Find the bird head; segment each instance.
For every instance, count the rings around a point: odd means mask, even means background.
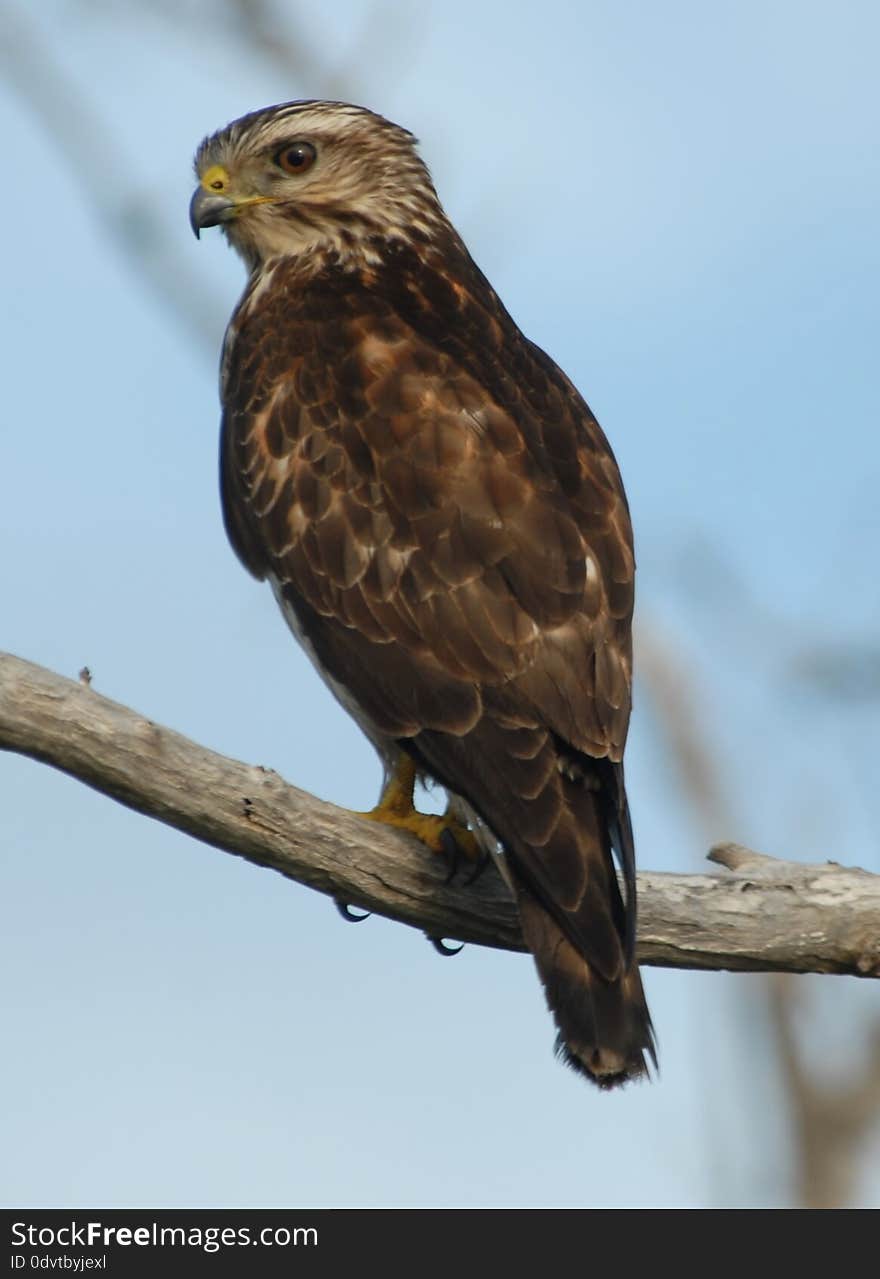
[[[190,205],[190,221],[197,237],[203,228],[219,225],[252,270],[278,256],[298,256],[314,251],[333,252],[341,259],[369,260],[370,246],[379,238],[428,239],[446,222],[426,166],[417,154],[414,135],[365,108],[338,102],[300,101],[267,108],[238,119],[202,142],[194,159],[198,185]]]

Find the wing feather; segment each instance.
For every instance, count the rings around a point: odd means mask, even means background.
[[[428,770],[469,801],[504,838],[522,881],[605,980],[617,980],[633,944],[611,864],[609,830],[618,846],[631,899],[634,883],[628,813],[617,773],[629,721],[634,560],[628,510],[613,455],[591,411],[551,360],[524,339],[472,263],[426,262],[414,254],[365,279],[331,270],[303,290],[277,266],[274,282],[239,320],[228,348],[221,468],[224,511],[230,538],[251,572],[274,580],[334,680],[346,687],[380,733],[406,741]],[[493,783],[492,768],[504,768],[504,788]]]

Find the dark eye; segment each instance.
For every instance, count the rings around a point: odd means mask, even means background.
[[[303,174],[312,167],[316,159],[316,149],[311,143],[304,141],[298,141],[284,146],[274,155],[274,162],[287,173],[295,175]]]

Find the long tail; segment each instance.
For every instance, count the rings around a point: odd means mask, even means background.
[[[577,753],[543,729],[512,731],[483,718],[479,726],[479,749],[469,749],[477,731],[459,740],[426,731],[405,747],[473,811],[505,852],[499,864],[517,898],[525,940],[533,955],[558,1032],[557,1051],[566,1063],[602,1088],[609,1088],[648,1073],[646,1055],[656,1065],[652,1026],[635,958],[636,893],[633,839],[621,764]],[[623,872],[626,900],[621,892],[614,864],[615,851]]]
[[[592,968],[545,907],[524,886],[516,885],[523,934],[532,953],[558,1033],[556,1051],[567,1064],[602,1088],[610,1088],[647,1074],[646,1052],[656,1066],[651,1023],[637,965],[633,962],[616,978],[608,981]]]
[[[547,840],[538,847],[515,838],[510,864],[525,939],[531,951],[558,1031],[557,1052],[566,1063],[604,1089],[647,1074],[646,1054],[656,1068],[653,1030],[635,956],[636,895],[633,838],[621,767],[605,761],[585,762],[588,772],[561,781],[560,811]],[[626,904],[619,888],[612,849],[616,850],[624,873]]]

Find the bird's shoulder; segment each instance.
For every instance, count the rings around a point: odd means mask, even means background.
[[[379,242],[372,258],[354,270],[330,259],[311,271],[294,259],[279,259],[252,281],[229,326],[223,364],[224,432],[234,435],[275,400],[293,397],[331,435],[368,418],[386,446],[400,445],[378,421],[410,440],[435,436],[438,416],[445,416],[445,438],[451,437],[451,416],[457,417],[459,433],[468,432],[482,442],[483,450],[508,459],[507,470],[523,472],[549,496],[559,493],[587,526],[613,508],[623,507],[624,537],[630,538],[624,490],[613,452],[592,411],[568,377],[544,351],[525,337],[457,236],[452,233],[446,243],[423,245],[395,241]]]
[[[628,720],[633,563],[629,515],[614,458],[590,410],[555,363],[522,335],[476,267],[449,254],[432,261],[400,250],[359,273],[328,268],[304,283],[291,264],[247,294],[234,323],[226,364],[221,471],[226,529],[245,566],[359,641],[390,646],[449,678],[518,690],[516,699],[544,707],[556,731],[583,750],[620,754]]]

